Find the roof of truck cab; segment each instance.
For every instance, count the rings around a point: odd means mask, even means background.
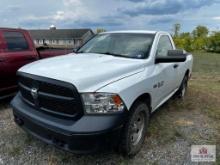
[[[122,31],[114,31],[102,32],[105,33],[139,33],[152,34],[156,34],[157,32],[158,31],[154,31],[142,30],[124,30]]]

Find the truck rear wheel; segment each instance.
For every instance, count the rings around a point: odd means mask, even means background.
[[[185,96],[187,90],[188,84],[188,77],[189,76],[185,75],[183,80],[178,91],[177,90],[177,94],[176,92],[178,98],[183,99]]]
[[[146,134],[149,121],[149,109],[147,105],[145,103],[141,102],[136,102],[132,107],[130,111],[130,113],[128,119],[125,123],[122,133],[122,137],[119,146],[119,150],[125,155],[131,157],[135,156],[140,150],[144,142],[144,141]]]

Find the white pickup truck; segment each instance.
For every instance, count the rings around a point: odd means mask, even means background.
[[[191,74],[192,70],[193,59],[192,55],[180,50],[176,50],[174,43],[171,37],[167,32],[145,31],[117,31],[101,33],[97,35],[76,51],[76,55],[72,54],[34,62],[23,67],[17,72],[18,78],[19,92],[11,103],[13,110],[15,122],[32,135],[48,143],[63,149],[77,153],[91,152],[110,144],[118,147],[121,152],[129,156],[135,155],[141,148],[144,141],[149,122],[150,114],[154,111],[175,94],[180,98],[184,97],[187,86],[187,82]]]

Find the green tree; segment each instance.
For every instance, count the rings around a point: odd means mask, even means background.
[[[186,51],[192,51],[193,49],[192,48],[192,44],[193,40],[191,34],[188,32],[184,33],[181,33],[180,36],[181,39],[182,37],[183,47]]]
[[[208,51],[219,53],[220,53],[220,32],[213,32],[208,39],[207,50]]]
[[[207,43],[208,45],[207,41],[209,40],[207,40],[209,32],[208,28],[204,26],[203,26],[200,25],[196,27],[192,32],[193,39],[192,48],[195,50],[202,50],[207,48]]]
[[[201,25],[197,26],[193,31],[192,34],[194,38],[206,38],[208,35],[209,31],[207,27],[206,26],[202,26]]]
[[[176,45],[177,48],[186,50],[187,51],[192,51],[192,38],[190,33],[188,32],[186,33],[181,33],[180,32],[179,37],[174,37],[174,41]]]
[[[174,37],[178,37],[179,36],[180,28],[181,30],[181,25],[178,23],[177,23],[173,25]]]
[[[181,25],[179,24],[175,24],[174,23],[173,28],[174,33],[173,38],[177,48],[181,49],[185,49],[186,51],[203,50],[219,53],[220,53],[220,31],[213,31],[210,35],[209,29],[205,26],[200,25],[195,28],[192,32],[186,32],[180,33]]]

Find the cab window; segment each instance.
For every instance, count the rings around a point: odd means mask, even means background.
[[[168,50],[173,50],[173,47],[171,43],[170,38],[166,35],[162,35],[164,36],[161,36],[158,43],[157,52],[156,56],[160,57],[164,57],[167,56]]]
[[[23,34],[19,32],[3,32],[4,39],[5,39],[8,51],[20,51],[27,50],[29,49],[28,44]]]

